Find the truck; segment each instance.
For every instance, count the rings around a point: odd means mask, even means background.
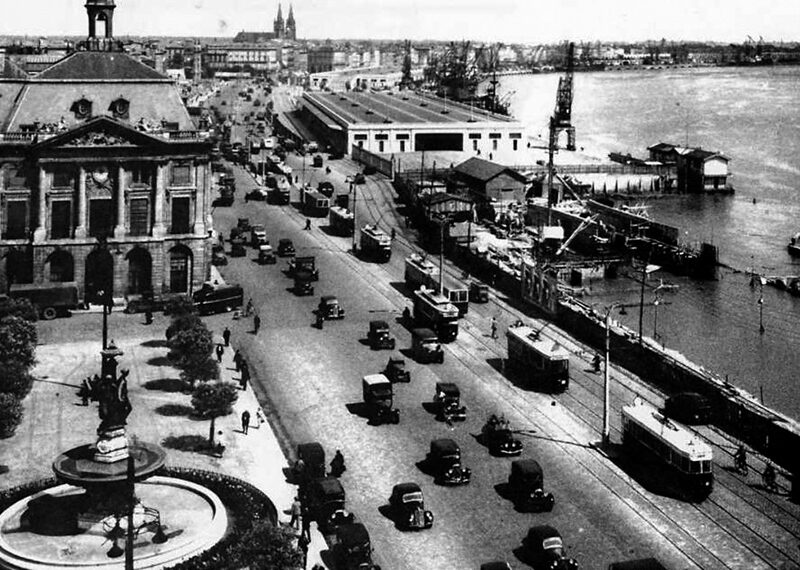
[[[375,226],[370,225],[366,225],[361,229],[360,236],[360,250],[363,257],[369,259],[384,263],[389,261],[391,257],[391,238],[386,234]]]
[[[303,196],[304,214],[311,216],[324,216],[328,214],[330,206],[330,199],[316,190],[305,190]]]
[[[509,369],[521,375],[526,381],[550,392],[563,392],[569,387],[569,355],[567,350],[555,341],[541,339],[539,332],[530,327],[522,325],[509,328],[507,332]]]
[[[66,316],[70,310],[78,308],[78,299],[77,284],[73,282],[61,282],[59,283],[29,284],[12,284],[9,289],[8,296],[15,299],[28,298],[43,320],[51,320],[60,315]]]
[[[440,342],[445,343],[455,340],[458,334],[458,325],[459,311],[457,307],[450,302],[448,298],[424,287],[414,293],[414,307],[413,316],[415,325],[432,329],[437,335]]]
[[[307,271],[311,276],[311,280],[316,281],[319,279],[319,272],[315,265],[315,256],[297,256],[289,261],[287,271],[289,276],[294,277],[296,273],[302,270]]]
[[[354,215],[350,210],[339,206],[334,206],[329,209],[329,224],[332,231],[334,234],[342,236],[351,236],[354,231]]]
[[[405,261],[405,281],[407,286],[413,290],[423,287],[434,290],[439,290],[440,284],[440,274],[438,266],[419,254],[411,254]],[[449,299],[459,310],[459,316],[463,316],[468,310],[469,296],[469,287],[459,280],[445,273],[441,289],[443,295]]]

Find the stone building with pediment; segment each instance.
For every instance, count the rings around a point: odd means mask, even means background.
[[[115,0],[86,0],[90,34],[80,49],[33,77],[22,74],[0,55],[0,293],[13,283],[76,282],[81,299],[97,303],[101,291],[119,299],[151,292],[158,294],[172,292],[189,293],[207,280],[210,266],[211,192],[210,144],[206,134],[196,129],[173,81],[122,52],[112,35]]]

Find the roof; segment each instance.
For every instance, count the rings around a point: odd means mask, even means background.
[[[168,81],[169,79],[154,69],[121,52],[82,51],[74,53],[56,63],[39,74],[37,79],[92,80],[126,80],[159,79]]]
[[[327,496],[339,496],[343,497],[345,495],[345,491],[340,481],[335,477],[330,476],[323,479],[318,479],[315,483],[320,490],[322,495]]]
[[[505,166],[486,160],[476,157],[472,157],[454,168],[455,172],[466,177],[483,182],[487,182],[492,179],[502,174],[506,174],[521,182],[527,182],[526,177],[514,170]]]
[[[718,158],[727,162],[729,159],[721,154],[717,152],[712,151],[708,151],[698,148],[696,148],[687,153],[685,156],[689,158],[698,159],[704,161],[709,160],[713,158]]]
[[[540,474],[542,473],[542,469],[540,465],[536,460],[532,459],[520,459],[512,462],[512,471],[518,471],[522,473],[531,473]]]
[[[460,393],[458,386],[454,383],[450,382],[437,382],[435,387],[436,391],[440,391],[446,394],[451,395],[455,395]]]
[[[433,330],[425,328],[418,328],[412,330],[412,335],[423,339],[430,338],[437,338],[437,334]]]
[[[560,538],[561,536],[557,529],[549,525],[537,525],[529,529],[528,535],[529,539],[538,540],[543,540],[547,538],[557,537]]]
[[[422,195],[419,199],[419,202],[428,205],[433,205],[448,202],[461,202],[469,204],[474,203],[471,199],[463,196],[440,192]]]
[[[674,450],[686,456],[692,461],[705,460],[711,460],[713,455],[711,447],[706,443],[698,438],[695,434],[674,421],[667,418],[653,407],[643,403],[638,402],[628,406],[623,406],[622,411],[624,418],[634,422],[642,428],[657,437]]]
[[[660,142],[647,148],[647,150],[659,152],[668,152],[672,151],[676,149],[676,145],[671,144],[667,143]]]
[[[363,381],[365,383],[368,385],[374,385],[391,384],[388,378],[383,374],[373,374],[371,375],[364,376]]]
[[[417,483],[413,482],[405,482],[394,485],[393,494],[396,493],[400,494],[415,493],[421,492],[421,487]]]
[[[446,455],[459,454],[460,450],[457,443],[453,440],[448,438],[443,438],[439,439],[431,440],[431,450],[435,450],[440,453]]]
[[[347,523],[338,526],[337,531],[337,536],[340,543],[345,547],[349,547],[358,546],[369,543],[369,535],[365,526],[360,523]]]
[[[311,442],[298,445],[298,456],[304,458],[304,460],[312,459],[324,462],[325,452],[321,444],[317,442]]]

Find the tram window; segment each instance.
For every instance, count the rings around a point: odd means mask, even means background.
[[[712,466],[711,461],[705,460],[701,462],[702,470],[702,472],[706,473],[710,473],[712,470]]]
[[[698,461],[694,461],[690,463],[690,472],[693,473],[699,473],[702,471],[702,467],[701,462]]]

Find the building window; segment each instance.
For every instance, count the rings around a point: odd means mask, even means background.
[[[190,259],[190,252],[175,248],[170,253],[170,292],[175,293],[184,293],[188,291],[189,285]]]
[[[473,150],[478,150],[478,140],[474,139],[473,138],[472,143]]]
[[[92,237],[106,237],[111,235],[113,215],[112,200],[108,199],[94,199],[89,201],[89,235]]]
[[[92,115],[92,102],[85,98],[81,98],[73,103],[69,110],[74,114],[76,118],[81,120],[90,118]]]
[[[517,151],[518,149],[518,142],[520,142],[516,139],[515,139],[513,140],[512,141],[512,147],[514,151]]]
[[[58,167],[53,172],[53,181],[52,186],[57,188],[66,187],[71,187],[73,184],[73,175],[74,173],[72,169],[67,167]]]
[[[134,165],[131,170],[131,183],[152,186],[153,174],[153,169],[148,165]]]
[[[129,101],[121,97],[111,102],[109,107],[109,111],[111,111],[114,117],[118,119],[129,119],[129,109],[130,105]]]
[[[188,198],[172,198],[171,219],[171,234],[183,234],[191,232],[190,225],[190,212],[191,200]]]
[[[493,150],[497,150],[498,148],[498,141],[497,139],[493,139],[492,142],[492,148]]]
[[[382,140],[377,142],[379,142],[379,152],[382,153],[384,152],[385,141]]]
[[[399,142],[400,148],[400,152],[405,152],[405,145],[406,141],[404,140],[400,140]]]
[[[358,146],[359,148],[363,148],[364,144],[364,142],[363,140],[359,140],[358,142]]]
[[[189,164],[173,164],[171,170],[171,185],[176,186],[189,186],[191,183],[191,168]]]
[[[28,206],[27,201],[16,200],[7,202],[6,208],[5,227],[3,234],[3,238],[8,239],[22,239],[26,237],[27,227]]]
[[[145,198],[130,199],[130,205],[129,209],[130,215],[130,235],[135,236],[145,236],[149,234],[149,200]]]
[[[51,210],[50,233],[52,239],[61,239],[71,237],[72,224],[71,223],[71,202],[67,200],[52,201]]]
[[[54,251],[48,258],[50,271],[49,272],[49,280],[52,282],[67,282],[74,281],[74,261],[72,256],[67,251]]]

